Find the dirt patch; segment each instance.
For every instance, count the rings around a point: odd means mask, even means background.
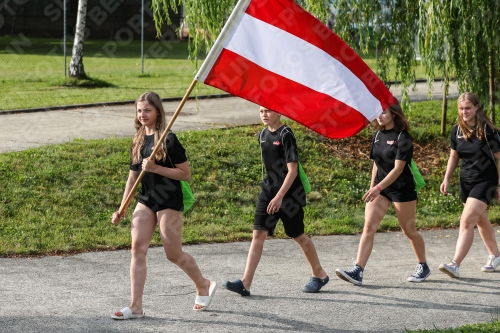
[[[429,175],[440,170],[444,173],[443,166],[442,167],[443,160],[447,160],[449,153],[449,147],[439,142],[432,142],[423,144],[413,141],[414,148],[413,159],[414,159],[420,171],[424,175]],[[371,138],[357,136],[344,139],[333,140],[322,142],[334,158],[345,159],[350,160],[369,159],[369,153],[371,144]]]

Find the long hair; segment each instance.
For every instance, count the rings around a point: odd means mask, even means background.
[[[474,131],[463,119],[460,114],[460,102],[469,102],[478,107],[475,116],[476,132],[476,136],[481,140],[485,137],[484,128],[486,123],[493,130],[499,130],[498,126],[495,126],[486,114],[483,107],[478,98],[474,93],[470,92],[465,92],[459,96],[457,101],[458,117],[458,125],[463,134],[465,140],[469,140],[472,136]]]
[[[394,118],[394,126],[393,130],[397,132],[406,131],[408,131],[410,128],[409,122],[404,114],[402,109],[399,103],[395,103],[386,110],[390,111]],[[374,125],[376,129],[381,131],[385,130],[385,126],[383,126],[379,125],[377,121],[375,121]]]
[[[145,92],[135,102],[136,111],[138,102],[146,102],[157,111],[156,127],[154,141],[155,147],[165,128],[165,114],[161,99],[155,92]],[[135,120],[135,124],[136,132],[132,141],[131,145],[132,163],[135,164],[141,163],[141,150],[144,144],[146,132],[145,126],[142,125],[136,115]],[[166,152],[163,144],[156,153],[155,160],[159,161],[161,160],[166,161]]]

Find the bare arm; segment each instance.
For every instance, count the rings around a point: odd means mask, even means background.
[[[280,189],[274,198],[270,202],[267,208],[267,213],[272,214],[278,211],[282,203],[283,198],[290,188],[298,174],[298,162],[289,162],[287,164],[288,172]]]
[[[120,208],[120,211],[123,206],[126,200],[139,176],[139,172],[130,170],[125,189],[122,199],[122,200]],[[122,215],[119,215],[119,211],[114,212],[112,218],[112,223],[115,224],[119,223],[125,214],[127,206],[123,211]]]
[[[447,166],[443,182],[440,186],[440,191],[441,193],[446,195],[448,194],[447,190],[449,183],[450,180],[457,166],[460,159],[458,154],[455,149],[450,149],[450,156],[447,163]]]
[[[175,168],[170,168],[157,165],[153,159],[147,158],[143,160],[142,165],[143,170],[150,172],[156,173],[165,177],[176,180],[181,180],[186,181],[190,180],[190,169],[188,161],[178,164],[174,164]]]

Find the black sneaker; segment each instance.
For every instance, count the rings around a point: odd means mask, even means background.
[[[407,280],[411,282],[423,282],[430,274],[430,269],[426,263],[418,263],[412,276],[408,277]]]
[[[356,285],[362,285],[363,271],[365,270],[360,266],[358,266],[353,260],[353,267],[350,268],[346,271],[342,270],[338,268],[335,271],[337,276],[342,279],[346,281],[350,282]]]

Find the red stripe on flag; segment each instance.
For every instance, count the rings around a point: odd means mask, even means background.
[[[247,14],[298,37],[321,49],[337,60],[342,63],[364,83],[369,91],[381,102],[382,109],[384,110],[398,102],[383,83],[362,59],[339,37],[313,16],[304,10],[292,0],[254,1],[251,2],[246,11]]]
[[[284,115],[329,138],[344,138],[357,134],[368,125],[369,121],[361,113],[345,104],[325,94],[319,92],[267,70],[229,50],[224,49],[213,66],[204,83],[210,85],[258,104]]]

